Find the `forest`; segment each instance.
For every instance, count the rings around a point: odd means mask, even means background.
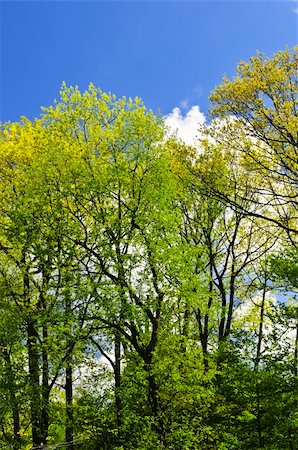
[[[199,127],[197,145],[188,146],[166,128],[164,119],[146,108],[141,99],[119,98],[90,84],[85,92],[63,83],[59,100],[43,110],[39,119],[0,124],[0,448],[9,450],[52,449],[85,450],[183,450],[298,449],[298,180],[298,47],[277,52],[272,58],[258,53],[247,62],[241,62],[233,79],[224,78],[210,95],[211,108],[208,123]]]

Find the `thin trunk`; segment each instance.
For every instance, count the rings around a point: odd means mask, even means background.
[[[259,448],[263,448],[262,428],[261,425],[261,401],[260,390],[258,380],[256,386],[257,404],[257,430],[258,434]]]
[[[119,331],[116,331],[114,338],[114,360],[106,353],[98,342],[94,338],[90,337],[91,342],[94,344],[101,353],[110,363],[113,370],[114,376],[115,402],[115,406],[117,422],[118,438],[118,445],[120,445],[121,437],[122,413],[121,388],[121,335]]]
[[[260,314],[257,348],[256,356],[254,364],[254,370],[257,376],[256,385],[257,409],[257,429],[259,445],[259,448],[263,448],[262,426],[261,425],[261,399],[260,388],[258,378],[259,367],[261,355],[262,342],[263,338],[264,315],[265,307],[266,296],[267,284],[267,277],[265,273],[265,278],[264,282],[262,298]]]
[[[49,377],[48,356],[47,345],[48,331],[46,325],[43,328],[43,337],[42,360],[42,397],[41,420],[41,427],[43,438],[43,443],[46,444],[47,439],[48,435],[49,419]]]
[[[207,373],[209,367],[208,358],[208,348],[209,326],[209,311],[211,307],[212,304],[213,290],[212,266],[210,264],[210,272],[209,291],[208,308],[208,312],[205,314],[204,319],[204,325],[203,332],[201,338],[201,342],[203,353],[204,372]]]
[[[258,334],[257,350],[256,355],[254,366],[254,371],[258,373],[261,354],[261,351],[263,336],[264,317],[265,303],[266,297],[267,281],[265,277],[265,282],[263,290],[261,306],[260,315],[259,327]]]
[[[13,439],[13,449],[15,450],[19,450],[21,447],[20,425],[20,417],[18,404],[15,393],[16,392],[12,391],[10,393],[10,399],[12,408],[13,420],[13,430],[14,434]]]
[[[9,380],[9,389],[10,403],[12,412],[13,422],[13,449],[18,450],[21,448],[20,425],[20,420],[19,405],[16,396],[16,389],[10,354],[5,348],[3,354],[5,360],[6,366],[7,379]]]
[[[209,319],[207,314],[204,317],[204,325],[203,327],[202,321],[202,317],[200,309],[198,308],[195,312],[196,319],[199,329],[199,335],[203,356],[204,372],[206,373],[208,369],[208,335],[206,332],[206,323],[208,327],[208,321]],[[208,318],[207,322],[206,320],[206,316]]]
[[[235,290],[235,273],[234,275],[235,266],[233,262],[231,268],[231,273],[229,291],[229,305],[226,323],[224,335],[224,339],[225,339],[229,336],[231,329],[233,313],[234,306]]]
[[[73,421],[73,371],[72,364],[73,360],[72,355],[72,351],[71,351],[68,358],[66,365],[66,379],[65,388],[66,410],[66,420],[65,437],[67,448],[70,450],[74,450],[73,439],[74,432]]]
[[[46,321],[42,327],[42,348],[41,352],[42,362],[42,388],[41,395],[42,399],[41,408],[41,431],[43,438],[43,443],[45,446],[48,437],[49,419],[49,396],[50,392],[49,383],[49,372],[48,349],[48,331]],[[49,260],[46,266],[42,264],[42,288],[40,292],[39,302],[39,306],[45,319],[48,313],[45,293],[47,292],[49,285]]]
[[[27,338],[28,360],[29,371],[30,389],[30,407],[31,413],[32,435],[33,446],[38,447],[43,443],[43,437],[41,431],[41,427],[40,414],[41,410],[39,377],[40,373],[39,364],[39,354],[37,348],[37,339],[38,335],[32,320],[28,319],[27,324],[27,332],[28,340]]]
[[[115,360],[114,367],[115,389],[115,401],[117,421],[118,437],[120,440],[121,436],[121,409],[122,411],[121,395],[120,391],[121,387],[121,337],[119,333],[115,333],[115,341],[114,354]]]
[[[41,406],[41,402],[39,378],[40,374],[38,343],[38,333],[35,321],[32,317],[34,310],[29,315],[26,322],[27,340],[28,365],[29,371],[30,399],[30,412],[32,435],[32,441],[33,447],[40,447],[43,442],[43,438],[41,430],[41,422],[40,418]],[[24,285],[24,298],[29,309],[30,307],[30,287],[29,270],[26,263],[26,255],[24,250],[23,253],[22,262],[24,269],[23,281]]]
[[[227,303],[226,296],[226,292],[223,283],[221,279],[218,280],[219,284],[219,288],[221,296],[221,317],[219,327],[219,334],[218,339],[219,337],[219,343],[223,341],[224,340],[224,336],[226,317],[226,307]]]
[[[73,439],[74,434],[73,417],[73,351],[74,347],[73,342],[71,335],[71,326],[66,335],[66,350],[68,354],[66,361],[65,376],[65,390],[66,412],[65,439],[67,448],[70,450],[74,450]],[[65,302],[65,306],[66,320],[67,322],[71,320],[71,299],[68,297],[66,297]]]
[[[298,316],[296,319],[296,331],[295,342],[294,359],[294,376],[297,377],[298,373]]]
[[[181,332],[182,342],[181,346],[182,354],[184,355],[186,354],[187,346],[187,339],[189,334],[190,314],[190,310],[188,305],[187,304],[184,311],[183,320],[183,324]]]

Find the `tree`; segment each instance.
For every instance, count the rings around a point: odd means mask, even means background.
[[[263,97],[245,109],[253,92],[273,91],[271,72],[276,69],[278,82],[274,92],[285,103],[281,90],[284,67],[290,66],[288,79],[293,80],[292,61],[295,53],[288,52],[289,57],[279,55],[273,63],[259,55],[242,67],[239,79],[227,83],[218,98],[221,115],[232,114],[224,108],[234,106],[233,118],[215,120],[207,128],[198,149],[185,146],[175,138],[168,138],[163,120],[147,110],[140,99],[119,99],[90,85],[83,94],[77,87],[62,86],[60,100],[45,110],[40,120],[3,125],[0,137],[0,307],[1,314],[0,347],[0,445],[21,449],[31,445],[40,448],[52,443],[80,449],[138,449],[143,450],[192,448],[209,449],[296,448],[297,317],[295,309],[268,299],[278,271],[286,288],[285,280],[296,280],[295,258],[270,257],[271,271],[267,270],[267,256],[295,244],[293,214],[295,199],[286,200],[286,195],[295,193],[293,173],[282,169],[282,147],[289,160],[294,145],[278,138],[277,131],[285,138],[288,125],[285,105],[279,108],[283,129],[276,129],[277,116],[267,111],[268,127],[260,110],[276,107]]]
[[[237,153],[237,164],[249,173],[252,181],[251,187],[257,196],[255,202],[245,207],[241,204],[241,200],[246,198],[246,189],[239,189],[237,198],[233,199],[225,194],[221,193],[226,200],[234,207],[246,211],[253,215],[264,217],[287,231],[296,233],[297,183],[297,151],[298,147],[297,132],[297,108],[298,84],[297,79],[298,57],[298,50],[296,46],[291,50],[287,49],[279,52],[272,58],[267,58],[259,53],[247,62],[241,62],[237,69],[237,76],[231,81],[224,77],[223,83],[214,90],[210,98],[213,104],[212,113],[214,117],[227,119],[227,125],[213,133],[216,140],[220,134],[225,142],[229,139],[229,148],[234,148]],[[261,205],[262,199],[268,208]],[[258,210],[253,209],[258,203]]]
[[[18,125],[8,125],[3,131],[1,142],[2,193],[0,218],[2,226],[0,238],[1,264],[1,284],[6,291],[7,307],[19,315],[19,324],[18,333],[26,343],[21,352],[28,370],[27,376],[28,390],[24,392],[30,399],[30,415],[26,429],[31,425],[32,437],[32,444],[37,447],[47,443],[50,423],[50,395],[63,371],[66,370],[66,394],[67,414],[72,422],[72,396],[71,361],[78,341],[86,337],[86,329],[83,330],[86,310],[89,304],[88,294],[81,282],[78,254],[74,254],[73,244],[66,240],[67,227],[63,217],[61,206],[61,197],[57,198],[55,168],[48,165],[53,142],[39,120],[35,124],[26,121]],[[17,406],[15,406],[14,422],[17,429]],[[72,432],[67,430],[68,441],[73,441]],[[6,353],[6,366],[11,366]],[[44,149],[48,149],[46,156]]]

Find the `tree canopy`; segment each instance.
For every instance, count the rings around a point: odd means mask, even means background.
[[[62,84],[59,101],[44,109],[40,119],[1,124],[0,138],[0,447],[15,450],[66,448],[72,450],[185,450],[298,449],[298,372],[297,255],[298,47],[278,52],[272,59],[259,54],[240,64],[234,80],[225,79],[211,94],[213,121],[203,128],[196,146],[187,146],[167,130],[163,119],[147,109],[140,99],[119,98],[90,85],[86,92]]]

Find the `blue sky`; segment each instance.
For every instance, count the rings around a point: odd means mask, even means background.
[[[47,106],[59,97],[59,91],[62,81],[85,89],[90,82],[119,96],[141,97],[149,108],[167,115],[177,106],[186,112],[192,105],[198,105],[205,114],[208,108],[208,97],[213,87],[220,82],[223,75],[233,76],[237,63],[241,60],[247,60],[257,49],[271,56],[280,49],[298,44],[298,26],[297,1],[283,1],[169,1],[157,1],[0,1],[1,37],[1,99],[0,121],[16,121],[23,115],[32,119],[40,114],[40,106]]]

